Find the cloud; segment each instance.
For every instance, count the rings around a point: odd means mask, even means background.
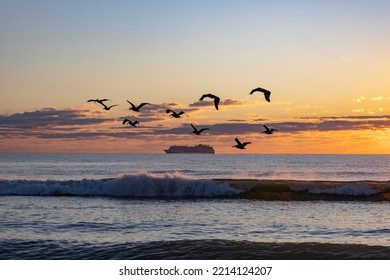
[[[202,128],[208,127],[207,128],[211,129],[205,133],[213,135],[234,135],[241,134],[254,133],[258,132],[263,128],[259,124],[247,123],[220,123],[216,124],[199,124],[195,126]],[[180,126],[175,128],[159,129],[152,132],[155,134],[187,134],[191,133],[192,129],[189,123],[187,124],[183,124]]]
[[[390,100],[390,97],[388,96],[386,97],[382,96],[379,96],[375,97],[371,97],[370,100],[375,101],[379,101]]]
[[[318,121],[331,120],[357,120],[355,119],[363,120],[383,119],[382,120],[390,119],[390,115],[373,116],[371,115],[359,115],[355,116],[332,116],[314,117],[301,117],[298,119],[314,119]]]
[[[321,131],[353,130],[370,129],[381,129],[386,128],[390,126],[390,115],[375,116],[371,115],[363,115],[359,116],[330,116],[310,118],[311,117],[303,117],[299,119],[313,120],[310,122],[302,122],[280,123],[281,129],[283,129],[283,127],[287,128],[287,131],[291,131],[293,128],[299,131],[308,131],[312,130]]]
[[[230,119],[226,121],[230,122],[247,122],[247,120],[243,119]]]
[[[111,118],[97,116],[92,111],[85,109],[65,109],[45,108],[33,111],[8,115],[0,115],[0,138],[25,138],[30,137],[50,139],[57,139],[76,140],[109,138],[124,139],[131,137],[147,140],[154,136],[182,135],[184,137],[191,134],[192,129],[188,120],[184,119],[185,123],[168,123],[172,126],[167,128],[165,122],[157,123],[164,120],[168,117],[165,111],[167,107],[178,107],[182,105],[175,103],[154,104],[143,113],[135,113],[128,116]],[[218,136],[229,135],[261,134],[264,130],[263,124],[278,129],[280,133],[298,134],[302,132],[319,131],[359,130],[374,129],[384,129],[390,127],[390,115],[359,115],[355,116],[334,116],[312,117],[301,117],[294,121],[271,122],[263,119],[258,119],[254,122],[238,119],[225,120],[218,123],[199,123],[196,127],[207,127],[211,129],[204,134],[206,135]],[[124,117],[140,121],[140,127],[135,128],[124,126],[121,123]],[[199,110],[196,108],[183,108],[186,112]],[[153,138],[159,140],[161,138]]]
[[[227,99],[223,101],[222,100],[221,105],[227,106],[244,105],[245,103],[244,101],[229,99]]]
[[[44,108],[31,112],[17,113],[9,115],[0,115],[0,127],[5,128],[18,128],[22,129],[43,128],[47,128],[63,126],[76,126],[81,125],[83,126],[88,125],[99,124],[107,122],[114,120],[110,118],[90,117],[90,110],[70,109],[63,109],[59,110],[54,108]]]
[[[257,119],[253,119],[253,121],[258,122],[267,122],[268,120],[269,119],[261,118],[255,118]]]
[[[229,134],[262,133],[264,129],[262,125],[265,124],[268,126],[273,127],[279,130],[279,133],[295,133],[314,131],[328,132],[329,131],[352,130],[377,129],[384,129],[390,127],[390,115],[376,116],[372,116],[361,116],[327,117],[311,118],[311,121],[293,121],[262,123],[224,123],[209,125],[205,124],[200,126],[206,126],[210,128],[210,134],[224,135]]]
[[[204,101],[200,101],[194,102],[188,105],[190,107],[203,107],[214,106],[214,102],[211,100],[202,100]],[[238,100],[228,99],[225,100],[220,102],[219,105],[220,106],[231,106],[240,105],[244,105],[246,102]]]
[[[366,98],[363,96],[356,96],[358,97],[354,97],[353,100],[354,102],[359,103],[363,102]]]
[[[134,113],[136,112],[129,110],[129,115],[132,115],[140,121],[147,122],[158,121],[162,120],[167,117],[166,116],[166,110],[169,109],[176,111],[180,111],[182,110],[188,113],[194,112],[198,110],[197,108],[189,108],[184,105],[177,103],[164,103],[160,104],[153,104],[147,105],[142,108],[139,113],[135,114]]]
[[[197,108],[189,108],[182,104],[176,103],[164,103],[160,104],[150,104],[143,106],[140,112],[136,112],[129,110],[127,115],[123,115],[115,120],[121,123],[125,118],[133,120],[137,120],[141,123],[150,123],[167,120],[165,118],[169,117],[165,110],[170,109],[178,112],[184,110],[187,114],[200,110]]]

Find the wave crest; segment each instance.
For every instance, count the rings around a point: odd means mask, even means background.
[[[103,196],[126,197],[201,197],[230,196],[239,194],[240,191],[231,187],[227,184],[219,184],[211,180],[193,179],[176,174],[163,174],[157,175],[145,173],[137,174],[126,174],[116,178],[96,180],[90,179],[61,181],[55,180],[0,180],[0,195],[31,195],[42,196],[63,195],[86,196]]]

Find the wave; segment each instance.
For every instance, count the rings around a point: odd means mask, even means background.
[[[232,180],[220,179],[216,181],[223,183],[227,183],[234,188],[242,191],[242,197],[255,199],[278,200],[311,200],[315,199],[328,200],[343,200],[347,199],[356,200],[390,201],[390,181],[310,181],[288,180],[255,180],[251,179],[247,180],[234,179]]]
[[[213,239],[205,240],[183,240],[116,243],[103,243],[97,244],[50,240],[6,240],[0,241],[0,259],[18,259],[31,260],[36,259],[41,260],[60,259],[85,260],[89,259],[98,260],[130,259],[159,260],[176,259],[183,260],[190,259],[205,260],[209,259],[220,260],[232,259],[239,260],[258,260],[262,259],[273,260],[388,260],[390,256],[390,246],[372,246],[360,244],[307,243],[274,243]]]
[[[147,197],[151,198],[168,197],[231,197],[251,199],[278,200],[307,200],[318,199],[333,200],[348,199],[357,200],[362,199],[380,201],[390,201],[390,181],[314,181],[280,180],[232,179],[196,179],[176,173],[166,174],[136,173],[138,174],[126,174],[115,178],[105,179],[61,180],[0,180],[0,195],[53,196],[67,195],[72,196],[102,196],[125,197]]]
[[[96,180],[92,179],[74,180],[67,180],[63,181],[55,180],[0,180],[0,195],[17,195],[46,196],[61,195],[84,196],[102,196],[125,197],[207,197],[230,196],[240,194],[239,190],[233,188],[226,184],[220,184],[210,180],[192,179],[176,174],[162,174],[160,175],[143,173],[131,175],[127,174],[117,178]]]

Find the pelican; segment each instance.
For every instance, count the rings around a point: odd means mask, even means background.
[[[109,110],[113,107],[115,106],[119,106],[117,105],[113,105],[109,106],[109,107],[102,103],[100,104],[104,106],[103,109],[108,111]]]
[[[265,125],[262,126],[267,130],[263,131],[263,133],[268,134],[273,134],[274,131],[278,131],[278,130],[273,128],[269,128]]]
[[[251,144],[251,142],[243,142],[242,144],[236,136],[235,140],[237,143],[238,144],[231,147],[235,147],[239,149],[245,149],[245,147],[247,144]]]
[[[206,94],[203,94],[199,100],[201,101],[205,98],[207,97],[213,99],[214,99],[214,103],[216,110],[218,110],[218,106],[220,101],[220,98],[219,97],[214,95],[210,93]]]
[[[142,103],[137,106],[136,106],[131,102],[127,100],[126,101],[132,106],[128,109],[130,110],[134,110],[133,111],[139,112],[139,111],[142,107],[146,105],[150,105],[150,103]]]
[[[253,93],[258,91],[259,92],[265,93],[264,94],[266,101],[270,102],[270,97],[271,93],[270,91],[260,87],[254,89],[248,94],[251,94],[252,96]]]
[[[184,111],[179,111],[181,112],[177,113],[174,111],[170,109],[167,109],[166,112],[167,114],[171,113],[170,117],[171,116],[175,118],[180,118],[182,114],[186,114],[185,113]]]
[[[124,119],[122,123],[123,125],[127,123],[132,126],[135,127],[136,127],[137,123],[139,126],[139,122],[137,120],[133,122],[127,119]]]
[[[109,106],[105,106],[107,105],[103,103],[106,101],[111,101],[108,99],[91,99],[86,102],[91,102],[98,103],[102,105],[104,110],[110,110],[112,107],[117,106],[119,105],[112,105],[108,107]]]
[[[91,102],[98,103],[102,105],[103,105],[103,102],[107,101],[111,101],[108,99],[90,99],[86,102]]]
[[[193,127],[193,131],[190,133],[193,133],[197,135],[200,135],[203,131],[208,130],[210,129],[208,128],[203,128],[199,130],[192,124],[191,125],[192,129]]]

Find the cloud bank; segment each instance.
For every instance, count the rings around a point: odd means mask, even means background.
[[[189,121],[178,123],[171,127],[165,126],[164,122],[167,117],[165,111],[168,106],[173,108],[181,105],[176,103],[145,106],[145,110],[133,118],[139,120],[142,125],[136,128],[122,126],[121,122],[124,118],[100,116],[87,109],[65,109],[45,108],[38,110],[8,115],[0,115],[0,126],[1,138],[24,137],[33,137],[49,139],[81,139],[110,137],[111,138],[127,138],[131,135],[146,139],[158,135],[189,135],[192,130]],[[217,123],[204,123],[196,124],[197,127],[207,127],[211,129],[204,134],[215,136],[226,135],[240,135],[262,133],[264,130],[262,126],[264,124],[278,129],[280,133],[294,134],[313,131],[320,132],[351,130],[385,129],[390,127],[390,115],[375,116],[369,115],[341,116],[307,117],[299,118],[294,121],[270,122],[247,122],[243,120],[228,120]],[[233,105],[236,101],[229,101]]]

